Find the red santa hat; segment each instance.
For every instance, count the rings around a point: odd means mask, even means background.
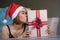
[[[14,17],[15,19],[18,14],[24,7],[19,5],[15,3],[11,3],[7,10],[5,15],[4,20],[4,21],[2,22],[7,23],[6,16],[7,18],[8,14],[13,21]]]

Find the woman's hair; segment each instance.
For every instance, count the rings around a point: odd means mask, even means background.
[[[19,16],[17,15],[15,19],[13,20],[13,24],[18,24],[16,25],[20,24]]]
[[[13,21],[13,25],[16,24],[17,24],[17,25],[21,23],[20,19],[19,21],[19,16],[17,15],[15,19]],[[26,30],[27,26],[27,24],[25,23],[23,23],[22,28],[23,28],[23,32]]]

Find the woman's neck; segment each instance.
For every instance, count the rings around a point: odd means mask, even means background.
[[[22,29],[22,25],[24,24],[17,24],[19,25],[15,24],[14,23],[14,27],[17,31],[18,30]]]

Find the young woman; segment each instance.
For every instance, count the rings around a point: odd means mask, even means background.
[[[15,3],[11,3],[6,12],[5,18],[5,20],[7,15],[8,17],[8,14],[13,21],[13,24],[9,25],[7,25],[3,26],[2,31],[2,38],[20,38],[29,37],[30,32],[27,26],[27,12],[25,8]],[[6,22],[6,20],[3,21]]]
[[[2,38],[21,38],[30,37],[28,36],[32,33],[31,32],[27,26],[27,12],[25,8],[21,6],[19,6],[19,5],[15,3],[11,3],[6,12],[5,18],[3,19],[5,19],[4,22],[6,22],[6,16],[7,18],[8,14],[13,21],[13,24],[9,25],[5,25],[2,29]],[[47,30],[47,31],[49,35],[51,34],[50,31],[49,26]]]

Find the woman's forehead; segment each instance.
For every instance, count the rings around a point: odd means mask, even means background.
[[[26,12],[26,9],[24,8],[20,11],[25,12]]]

